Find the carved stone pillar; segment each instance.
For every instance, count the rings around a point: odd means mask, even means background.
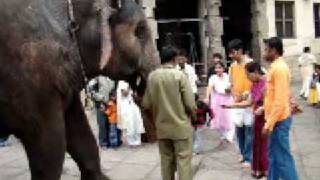
[[[252,54],[254,59],[258,61],[262,59],[263,45],[263,39],[267,37],[268,37],[268,30],[269,24],[267,17],[267,7],[266,0],[251,0],[252,20],[252,26],[251,28],[253,36],[252,41]]]
[[[155,20],[154,9],[156,5],[156,0],[140,0],[140,2],[143,8],[144,8],[145,14],[148,20],[149,26],[151,27],[152,35],[154,42],[157,38],[158,40],[158,30],[157,21]]]
[[[224,50],[222,41],[223,29],[223,20],[221,16],[220,17],[220,12],[221,0],[207,0],[207,26],[208,46],[208,59],[210,59],[211,58],[213,53],[220,53],[223,55],[225,54],[225,50]]]

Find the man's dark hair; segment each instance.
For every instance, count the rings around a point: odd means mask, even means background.
[[[304,47],[303,50],[304,53],[309,53],[311,50],[311,48],[309,47]]]
[[[214,58],[217,58],[221,60],[223,59],[223,57],[221,53],[215,53],[211,56]]]
[[[177,48],[176,48],[172,46],[166,46],[162,48],[161,53],[161,64],[167,63],[173,61],[173,59],[178,55],[178,51]]]
[[[244,49],[243,42],[239,39],[234,39],[228,43],[227,48],[229,52],[232,50],[241,50],[239,49],[243,50]]]
[[[264,71],[263,71],[261,66],[259,62],[253,61],[248,63],[247,63],[245,67],[247,71],[247,72],[252,73],[257,71],[259,74],[263,75],[265,74]]]
[[[284,52],[282,39],[278,37],[273,37],[269,39],[265,39],[264,41],[267,46],[271,49],[275,49],[276,50],[278,54],[282,56]]]

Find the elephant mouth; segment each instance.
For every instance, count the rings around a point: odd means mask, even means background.
[[[131,77],[133,78],[130,78],[129,83],[133,91],[137,93],[136,94],[140,97],[143,97],[146,87],[146,81],[147,81],[145,77],[144,76],[139,74],[136,74]]]

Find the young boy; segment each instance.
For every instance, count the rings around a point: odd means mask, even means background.
[[[196,115],[196,119],[192,122],[194,130],[193,147],[193,154],[198,154],[203,150],[203,146],[201,132],[205,126],[207,119],[207,115],[209,115],[211,120],[212,116],[212,113],[208,105],[202,101],[200,101],[198,96],[199,95],[195,94],[195,99],[197,106]]]
[[[312,76],[312,80],[310,85],[309,102],[311,105],[316,106],[318,104],[320,96],[319,97],[320,93],[319,85],[320,77],[320,67],[319,65],[315,65],[315,70]]]
[[[117,127],[117,108],[116,95],[115,91],[112,91],[110,94],[109,98],[110,98],[108,103],[107,105],[106,112],[105,112],[108,117],[109,123],[109,139],[110,147],[115,148],[115,147],[119,147],[121,144],[119,129]]]

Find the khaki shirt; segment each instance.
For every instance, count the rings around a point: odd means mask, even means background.
[[[152,72],[149,76],[147,84],[147,88],[143,100],[143,105],[145,109],[150,111],[152,115],[156,122],[157,135],[159,139],[184,139],[192,137],[192,132],[191,119],[190,117],[194,115],[196,108],[194,96],[192,92],[191,86],[186,75],[182,72],[178,70],[172,65],[163,65],[158,69]]]

